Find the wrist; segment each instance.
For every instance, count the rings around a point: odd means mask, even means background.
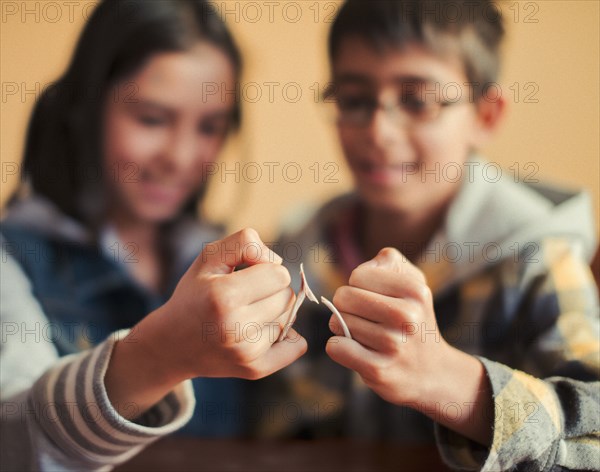
[[[121,343],[126,344],[132,359],[157,384],[172,387],[191,377],[183,371],[181,363],[177,357],[178,352],[177,348],[178,343],[174,320],[168,319],[170,314],[167,305],[163,305],[143,319],[130,333],[131,339],[125,338]]]
[[[447,344],[447,349],[437,362],[438,368],[426,384],[417,408],[422,413],[428,416],[434,421],[442,425],[482,444],[490,445],[492,437],[492,427],[494,414],[493,401],[491,389],[484,366],[477,358]]]
[[[468,397],[467,392],[469,385],[465,385],[465,380],[468,379],[470,384],[470,380],[479,376],[479,368],[477,359],[447,344],[441,355],[434,361],[434,368],[423,380],[418,399],[422,404],[431,406],[436,404],[443,405],[452,401],[462,401],[464,397]]]
[[[160,335],[159,324],[157,320],[159,313],[153,312],[132,329],[125,338],[115,343],[104,380],[108,397],[115,408],[120,414],[129,419],[139,415],[160,401],[178,384],[185,379],[173,366],[169,359],[169,349]],[[131,408],[132,403],[136,408]]]

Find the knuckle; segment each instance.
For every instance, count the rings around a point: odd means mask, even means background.
[[[402,273],[406,271],[405,266],[408,262],[404,255],[398,250],[394,248],[390,247],[385,248],[381,249],[376,257],[380,261],[380,265],[387,269],[398,273]]]
[[[307,352],[308,352],[308,345],[307,341],[303,338],[302,337],[299,343],[299,348],[298,357],[299,357],[303,355]]]
[[[402,257],[400,252],[396,249],[392,247],[385,247],[379,251],[379,255],[383,256],[383,257],[391,259],[401,259]]]
[[[335,293],[332,301],[335,306],[339,309],[343,306],[346,301],[352,296],[352,291],[351,287],[347,286],[342,286],[337,289]]]
[[[386,370],[384,366],[379,362],[375,362],[372,366],[368,375],[369,382],[375,385],[379,385],[384,383],[385,378],[386,374]]]
[[[289,272],[287,268],[282,265],[274,264],[272,267],[273,273],[276,278],[278,282],[282,287],[286,287],[290,285],[291,281],[291,277]]]
[[[388,314],[385,319],[385,324],[391,328],[396,328],[403,322],[407,321],[408,312],[410,308],[407,303],[402,300],[393,300],[392,302],[386,305],[389,309]]]
[[[234,363],[237,362],[236,353],[239,348],[239,344],[241,340],[239,334],[239,325],[223,322],[219,322],[220,330],[220,339],[222,348],[225,350],[226,355],[228,355]]]
[[[257,231],[252,228],[248,227],[247,227],[239,231],[239,237],[240,241],[242,244],[255,242],[260,241],[260,239]]]
[[[338,323],[334,316],[331,316],[328,323],[329,329],[336,335],[341,333],[341,328]]]
[[[233,311],[235,306],[234,295],[227,285],[220,283],[217,279],[208,285],[207,290],[207,301],[212,311],[220,318],[225,317]]]
[[[427,284],[427,280],[425,275],[423,271],[417,267],[413,266],[417,275],[417,276],[421,281],[423,284]]]
[[[255,360],[255,358],[251,351],[244,343],[232,341],[229,346],[230,356],[235,364],[242,367],[247,368],[250,363]]]
[[[429,286],[425,284],[419,284],[416,289],[416,293],[419,300],[425,303],[431,302],[432,298],[432,292]]]
[[[397,354],[399,350],[398,344],[396,338],[387,334],[386,334],[381,337],[380,342],[382,343],[382,347],[384,351],[389,353],[392,354]]]
[[[417,310],[412,307],[406,307],[402,312],[402,316],[397,318],[399,319],[398,320],[405,324],[405,323],[409,323],[416,324],[420,321],[421,318]]]
[[[232,304],[228,297],[224,296],[224,294],[210,290],[208,293],[208,301],[211,311],[220,319],[227,317],[231,312]]]
[[[260,369],[254,366],[250,365],[243,367],[242,372],[243,378],[247,379],[248,380],[256,380],[260,379],[265,376],[265,373]]]
[[[349,285],[357,287],[360,286],[363,279],[363,269],[360,268],[362,267],[356,267],[352,272],[349,279]]]
[[[220,248],[221,241],[217,241],[213,242],[206,243],[200,255],[200,259],[202,262],[206,262],[210,257],[219,252]]]

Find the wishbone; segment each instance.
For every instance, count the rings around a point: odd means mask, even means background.
[[[282,331],[277,341],[282,341],[286,336],[289,330],[295,321],[296,319],[298,310],[306,298],[318,304],[320,303],[310,288],[306,279],[302,262],[300,265],[301,285],[295,302]],[[337,318],[341,325],[345,336],[350,339],[352,338],[348,328],[340,313],[331,302],[321,295],[321,300],[326,307],[330,309]]]
[[[326,307],[330,309],[337,319],[341,325],[344,333],[344,336],[350,339],[353,339],[348,328],[340,313],[334,305],[329,300],[322,296],[321,295],[321,300]]]

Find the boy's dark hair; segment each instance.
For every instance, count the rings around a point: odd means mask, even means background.
[[[206,0],[102,0],[85,26],[66,72],[53,86],[46,89],[37,102],[30,120],[26,140],[23,164],[25,174],[35,193],[49,199],[63,212],[95,230],[101,225],[105,210],[106,194],[103,175],[107,172],[102,163],[103,149],[102,111],[110,88],[134,74],[156,53],[188,50],[200,41],[205,41],[220,49],[231,60],[237,80],[241,73],[242,61],[237,47],[225,24]],[[236,99],[233,120],[234,128],[240,124],[240,101]],[[184,212],[195,211],[196,197],[187,202]]]
[[[365,41],[377,51],[382,51],[388,48],[400,48],[412,44],[419,44],[441,56],[453,55],[459,57],[464,65],[466,75],[478,97],[487,89],[486,85],[495,82],[498,78],[500,62],[500,45],[504,34],[501,13],[497,6],[490,0],[347,0],[338,13],[329,34],[329,58],[332,65],[337,55],[342,41],[349,37],[357,37]]]

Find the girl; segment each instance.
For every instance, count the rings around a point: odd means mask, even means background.
[[[232,90],[240,75],[242,59],[225,25],[204,1],[162,1],[158,2],[105,0],[99,5],[84,30],[67,72],[37,103],[29,127],[24,158],[25,182],[2,224],[2,434],[2,466],[20,470],[35,468],[88,469],[121,463],[156,438],[182,427],[193,414],[194,400],[188,379],[199,377],[237,377],[255,380],[285,366],[304,353],[307,344],[299,337],[273,345],[279,334],[279,319],[293,301],[288,274],[278,257],[267,249],[252,229],[207,245],[219,236],[219,229],[195,218],[196,205],[204,190],[207,165],[215,160],[229,133],[240,125],[240,103],[230,94],[203,94],[207,83]],[[189,430],[200,435],[229,435],[242,433],[239,418],[219,414],[238,406],[244,386],[241,380],[200,379],[194,384],[202,401]],[[277,332],[267,337],[248,332],[264,323]],[[249,267],[234,273],[233,268],[241,263]],[[121,331],[140,322],[132,332]]]

